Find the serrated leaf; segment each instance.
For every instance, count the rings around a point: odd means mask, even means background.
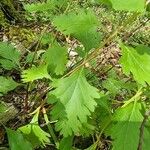
[[[52,2],[51,4],[51,0],[47,0],[46,2],[41,2],[43,3],[39,2],[34,4],[35,3],[31,4],[25,4],[24,7],[26,11],[31,12],[37,12],[46,11],[52,9],[54,6]]]
[[[7,133],[9,142],[10,149],[13,150],[33,150],[32,146],[23,136],[19,131],[15,131],[8,128],[6,129]]]
[[[7,92],[14,90],[19,84],[12,79],[11,78],[7,78],[2,76],[0,76],[0,93],[3,94],[7,94]]]
[[[30,4],[25,4],[24,7],[26,10],[27,11],[31,13],[34,12],[42,12],[51,10],[51,11],[56,9],[56,7],[61,7],[67,4],[67,0],[48,0],[45,2],[41,2]]]
[[[13,46],[9,44],[4,42],[0,42],[0,63],[3,68],[9,70],[16,68],[19,66],[20,52],[16,50]]]
[[[133,150],[137,150],[139,141],[140,129],[141,124],[143,120],[143,117],[140,111],[141,111],[142,108],[141,103],[134,102],[127,105],[126,107],[120,108],[117,109],[113,117],[113,124],[109,127],[111,128],[110,135],[111,135],[113,140],[112,144],[113,146],[113,150],[128,150],[132,149]]]
[[[145,10],[146,2],[145,0],[110,0],[114,9],[117,10],[132,11],[139,12],[143,12]]]
[[[51,79],[50,75],[48,73],[47,69],[47,65],[44,64],[39,66],[38,67],[34,66],[33,67],[23,71],[22,74],[22,81],[25,82],[31,82],[35,80],[42,79],[44,78]]]
[[[19,128],[18,130],[19,130],[23,133],[28,137],[30,137],[29,139],[32,144],[34,145],[38,143],[39,144],[43,144],[41,145],[46,146],[44,145],[50,143],[49,137],[51,136],[48,134],[48,133],[41,129],[38,123],[39,109],[35,114],[32,120],[31,120],[30,124],[24,126]]]
[[[87,117],[90,116],[91,112],[93,112],[97,104],[95,100],[95,98],[99,98],[99,94],[97,89],[91,86],[86,80],[83,70],[80,70],[76,72],[69,77],[58,80],[54,83],[54,87],[56,87],[56,89],[51,93],[54,95],[58,98],[58,102],[60,102],[65,108],[66,118],[61,118],[56,125],[58,130],[61,130],[61,133],[66,137],[70,135],[74,132],[74,133],[78,133],[80,128],[81,128],[83,123],[87,123]]]
[[[122,44],[120,45],[121,49],[122,56],[120,60],[123,70],[123,72],[127,75],[129,75],[130,71],[132,73],[135,80],[141,84],[145,84],[146,81],[149,85],[150,83],[150,52],[150,48],[143,45],[140,45],[135,48]]]
[[[48,65],[48,69],[51,73],[55,73],[57,75],[62,75],[64,72],[66,68],[67,58],[67,49],[58,45],[56,42],[54,45],[47,50],[45,54],[46,62]]]
[[[77,14],[72,12],[66,15],[63,15],[65,14],[56,17],[53,22],[55,26],[56,26],[58,30],[62,32],[63,34],[70,35],[78,39],[84,46],[86,50],[87,51],[88,51],[93,48],[97,48],[100,44],[100,35],[98,31],[97,33],[97,29],[99,24],[97,19],[95,15],[92,11],[88,10],[86,12],[82,10],[80,10]]]

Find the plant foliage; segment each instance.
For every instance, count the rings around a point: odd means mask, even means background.
[[[149,88],[150,82],[150,49],[147,36],[145,42],[141,39],[144,35],[133,40],[134,36],[138,36],[137,31],[149,33],[149,14],[148,10],[150,2],[143,0],[88,0],[84,1],[50,0],[28,3],[30,2],[23,3],[24,9],[22,14],[26,19],[22,22],[11,22],[11,24],[22,24],[23,28],[30,27],[29,23],[31,20],[31,26],[36,24],[35,29],[31,28],[32,32],[36,34],[35,39],[30,39],[33,43],[28,47],[24,47],[24,49],[18,50],[18,45],[13,46],[16,41],[4,42],[0,42],[0,93],[1,99],[0,104],[0,124],[5,118],[5,127],[1,129],[1,123],[0,126],[0,145],[8,141],[10,150],[31,150],[44,148],[48,149],[71,150],[76,149],[93,150],[102,149],[125,150],[149,150],[150,128],[149,118],[150,100]],[[5,100],[14,109],[20,112],[12,118],[8,107],[4,105]],[[0,7],[5,14],[9,9],[1,3]],[[24,41],[19,34],[19,41]],[[7,133],[7,139],[3,131],[4,129]],[[27,31],[25,33],[26,40],[28,38]],[[11,14],[5,16],[9,18]],[[11,0],[7,3],[11,4]],[[14,10],[18,8],[19,4]],[[10,103],[10,96],[12,101]]]

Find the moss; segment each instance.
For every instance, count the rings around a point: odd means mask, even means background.
[[[1,0],[1,1],[0,5],[1,9],[1,14],[2,12],[4,17],[5,15],[5,19],[7,19],[11,21],[19,21],[20,20],[21,22],[21,18],[22,18],[20,14],[15,8],[15,6],[18,4],[16,3],[12,0]],[[6,11],[7,12],[6,13],[4,12]],[[5,10],[5,11],[2,11],[3,10]]]
[[[5,20],[6,22],[4,15],[2,11],[0,9],[0,26],[4,26],[5,24]]]

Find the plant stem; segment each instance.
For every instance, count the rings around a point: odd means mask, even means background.
[[[56,146],[58,147],[58,144],[56,136],[51,125],[47,115],[46,112],[46,108],[45,110],[44,106],[42,110],[44,117],[46,123],[51,136]]]
[[[124,105],[121,107],[125,107],[132,102],[137,101],[137,100],[143,92],[142,89],[144,88],[141,87],[133,97],[127,101],[125,101]]]

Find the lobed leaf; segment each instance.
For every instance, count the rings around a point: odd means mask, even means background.
[[[58,45],[58,43],[56,43],[46,51],[45,56],[45,60],[48,65],[48,70],[52,73],[58,75],[62,75],[64,72],[66,68],[67,58],[67,49]]]
[[[115,113],[112,120],[113,122],[113,123],[110,128],[111,128],[110,132],[110,136],[111,134],[113,140],[112,144],[113,146],[113,150],[129,150],[127,149],[137,150],[139,141],[140,129],[141,124],[143,120],[143,115],[142,117],[141,110],[142,108],[141,103],[134,102],[129,104],[125,107],[121,108],[118,108]]]
[[[84,10],[80,10],[77,14],[72,12],[66,15],[62,15],[55,17],[53,23],[57,28],[60,31],[64,34],[66,35],[70,35],[78,39],[84,46],[87,52],[93,48],[97,48],[100,44],[100,34],[97,30],[98,26],[99,25],[98,20],[93,12],[89,10],[85,11]]]
[[[46,11],[53,10],[57,9],[57,7],[61,7],[67,4],[67,0],[46,0],[46,2],[40,2],[33,4],[35,3],[31,4],[24,4],[24,6],[25,10],[31,13],[34,12],[42,12]]]
[[[23,71],[22,74],[22,81],[25,82],[31,82],[38,79],[46,78],[51,79],[50,75],[48,73],[47,69],[47,65],[44,64],[39,66],[38,67],[34,66],[33,67]]]
[[[129,75],[130,71],[132,73],[135,80],[141,84],[143,84],[144,85],[146,81],[149,85],[150,83],[150,52],[150,48],[146,46],[142,45],[140,45],[135,48],[122,44],[120,45],[121,49],[122,56],[120,60],[123,70],[123,72],[127,75]]]
[[[80,70],[76,72],[69,77],[58,80],[53,84],[56,89],[51,93],[54,95],[58,98],[58,103],[60,103],[64,106],[65,110],[64,110],[66,114],[63,114],[66,116],[62,118],[56,124],[58,130],[61,130],[61,133],[66,137],[70,135],[74,132],[74,133],[78,133],[80,129],[85,122],[86,125],[87,121],[87,117],[90,116],[91,112],[93,112],[97,104],[95,100],[95,98],[99,98],[100,97],[97,89],[91,86],[86,80],[83,70]]]

